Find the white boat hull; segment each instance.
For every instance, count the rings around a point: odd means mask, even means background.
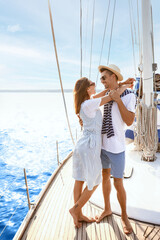
[[[146,162],[141,160],[142,153],[134,150],[134,146],[132,143],[127,146],[126,155],[126,165],[129,165],[133,167],[133,172],[132,177],[124,180],[124,185],[127,195],[127,212],[129,217],[138,220],[154,224],[160,224],[160,153],[156,153],[157,159],[153,162]],[[104,208],[104,204],[101,183],[91,198],[90,201],[95,204],[103,208]],[[112,183],[111,200],[111,207],[113,212],[120,215],[121,213],[120,207],[117,198],[115,189]]]

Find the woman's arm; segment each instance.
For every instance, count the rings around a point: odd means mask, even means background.
[[[119,87],[126,84],[130,84],[130,88],[133,88],[134,82],[137,81],[133,78],[128,78],[127,80],[123,82],[119,82],[118,85],[119,83]]]
[[[105,96],[106,92],[110,89],[106,89],[104,90],[99,93],[92,96],[94,98],[99,98]]]
[[[132,88],[135,81],[135,79],[133,78],[128,78],[127,80],[123,82],[119,82],[118,85],[119,83],[119,87],[123,87],[122,86],[127,84],[128,85],[127,88]],[[94,98],[99,98],[105,96],[106,92],[110,91],[109,90],[108,88],[104,90],[99,93],[92,96]]]
[[[123,85],[116,90],[113,90],[117,92],[119,96],[130,86],[130,84],[126,84],[124,85]],[[101,98],[100,106],[101,106],[111,101],[113,99],[108,95]]]

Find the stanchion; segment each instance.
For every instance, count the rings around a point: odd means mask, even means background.
[[[57,154],[57,158],[58,166],[60,165],[59,156],[58,143],[58,141],[56,141]]]
[[[27,181],[26,171],[24,167],[24,174],[26,187],[27,196],[28,202],[28,206],[30,210],[31,205],[29,195],[29,193]]]

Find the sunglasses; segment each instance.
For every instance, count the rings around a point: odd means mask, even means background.
[[[95,86],[95,82],[93,82],[89,84],[91,85],[89,86]]]
[[[99,79],[102,81],[106,79],[106,78],[107,77],[103,76]]]

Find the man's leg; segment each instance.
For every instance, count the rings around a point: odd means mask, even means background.
[[[95,217],[96,218],[96,222],[100,222],[103,218],[112,214],[110,203],[110,196],[111,188],[110,173],[111,169],[110,168],[108,169],[103,169],[102,172],[102,188],[104,200],[104,210],[100,215]]]
[[[132,232],[133,231],[130,223],[128,219],[126,208],[126,194],[123,184],[123,179],[121,178],[114,178],[114,185],[117,191],[117,196],[121,209],[121,214],[122,222],[125,235],[126,234],[128,234]]]

